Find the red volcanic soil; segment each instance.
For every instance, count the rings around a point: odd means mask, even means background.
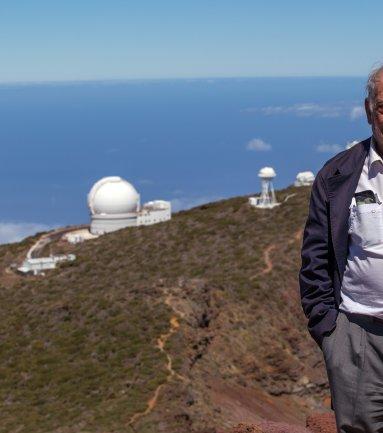
[[[306,424],[309,429],[314,433],[336,433],[336,426],[334,412],[330,413],[315,413],[307,417]]]
[[[306,428],[299,425],[284,423],[267,421],[263,421],[250,425],[241,423],[226,433],[336,433],[336,428],[335,419],[333,413],[315,413],[307,417],[306,424]]]
[[[210,400],[215,407],[219,407],[222,412],[226,414],[227,425],[236,425],[240,423],[248,425],[257,425],[264,420],[279,422],[290,424],[304,425],[306,417],[302,412],[302,405],[290,396],[270,396],[261,389],[240,386],[234,384],[216,380],[217,381],[209,381],[209,396]]]
[[[252,426],[241,424],[235,427],[230,433],[309,433],[309,430],[301,426],[284,423],[272,422],[268,421],[264,421],[256,425],[250,425]]]

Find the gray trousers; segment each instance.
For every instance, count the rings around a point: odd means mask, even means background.
[[[322,345],[323,353],[330,386],[332,402],[335,413],[338,432],[343,433],[370,433],[383,432],[383,321],[378,321],[371,316],[350,314],[339,311],[336,328],[329,336],[325,336]]]

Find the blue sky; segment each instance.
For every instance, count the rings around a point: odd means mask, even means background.
[[[383,11],[383,2],[375,0],[364,2],[357,0],[323,0],[319,2],[296,0],[256,0],[216,1],[202,0],[186,1],[68,0],[64,1],[50,0],[0,0],[0,82],[148,78],[295,76],[307,76],[340,75],[365,76],[374,63],[381,60],[381,19]]]

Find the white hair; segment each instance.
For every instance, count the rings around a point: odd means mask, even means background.
[[[383,63],[378,66],[373,68],[368,77],[368,79],[366,85],[367,100],[368,100],[371,110],[373,110],[376,96],[376,83],[380,74],[383,74]]]

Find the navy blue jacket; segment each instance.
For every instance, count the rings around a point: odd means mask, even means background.
[[[348,248],[348,227],[349,207],[357,186],[370,145],[370,138],[342,152],[326,162],[317,175],[312,187],[309,208],[309,212],[304,231],[301,253],[302,264],[299,274],[299,282],[302,306],[305,314],[308,319],[308,331],[320,347],[324,335],[332,332],[336,325],[336,319],[341,298],[340,291],[342,279],[347,262]]]

